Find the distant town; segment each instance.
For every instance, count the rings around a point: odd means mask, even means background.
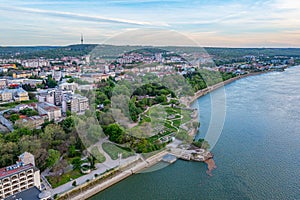
[[[163,85],[147,84],[134,91],[129,102],[129,109],[130,117],[136,129],[128,131],[114,120],[110,111],[112,91],[116,84],[121,81],[132,81],[132,73],[146,78],[149,73],[154,74],[157,79],[167,76],[180,75],[185,79],[195,93],[221,82],[253,73],[276,71],[282,71],[286,68],[300,63],[300,50],[296,49],[277,50],[271,49],[224,49],[212,48],[205,51],[195,48],[181,47],[128,47],[105,45],[96,46],[83,44],[66,47],[45,47],[41,49],[15,47],[0,47],[0,143],[1,149],[0,168],[0,199],[42,199],[63,198],[65,194],[78,186],[103,176],[109,171],[113,172],[122,163],[145,162],[144,154],[162,150],[178,141],[189,143],[204,150],[197,154],[197,159],[203,161],[207,158],[209,145],[205,140],[193,141],[193,136],[200,126],[195,120],[197,116],[194,110],[183,103],[178,95],[173,91]],[[103,136],[96,124],[90,125],[85,125],[87,132],[90,131],[92,139],[104,138],[102,142],[96,146],[85,147],[75,128],[75,124],[90,118],[93,111],[103,130]],[[167,110],[167,115],[162,127],[158,128],[152,132],[146,139],[138,136],[151,121],[149,117],[153,107],[161,105]],[[203,74],[210,78],[205,80]],[[111,49],[120,49],[115,51]]]

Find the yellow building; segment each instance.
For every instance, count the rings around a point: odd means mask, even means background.
[[[28,71],[22,71],[20,72],[15,72],[13,73],[13,77],[14,79],[21,78],[27,78],[31,76],[32,76],[32,72]]]

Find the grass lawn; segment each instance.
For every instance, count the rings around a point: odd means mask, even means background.
[[[68,172],[62,175],[56,177],[52,176],[50,176],[46,177],[49,182],[52,186],[54,188],[55,188],[66,183],[79,177],[83,175],[80,171],[81,170],[75,170]]]
[[[18,105],[21,104],[27,104],[35,102],[37,102],[37,100],[27,100],[29,101],[15,102],[11,102],[0,104],[0,110],[4,110],[6,109],[13,108]]]
[[[181,126],[182,120],[181,119],[177,119],[175,120],[171,120],[173,121],[173,125],[178,128],[179,128],[180,124]]]
[[[114,160],[118,159],[118,154],[121,153],[122,153],[122,158],[126,158],[134,155],[134,152],[132,151],[128,151],[124,148],[122,148],[110,143],[103,143],[102,146],[103,150]]]
[[[94,156],[99,163],[103,163],[106,159],[105,157],[99,150],[95,145],[91,150],[92,155]]]
[[[190,121],[192,118],[191,117],[192,111],[188,110],[181,110],[181,114],[183,115],[182,122],[181,123],[183,124]]]
[[[180,126],[180,125],[188,122],[191,121],[191,115],[192,111],[179,108],[174,108],[167,106],[162,107],[164,108],[156,107],[151,107],[143,116],[142,114],[142,119],[139,124],[139,125],[131,129],[130,133],[134,136],[139,137],[148,137],[151,141],[155,141],[161,137],[174,133],[177,133]],[[151,121],[151,127],[153,128],[149,134],[149,129],[144,125],[148,122]],[[167,120],[166,120],[168,116],[172,118]],[[143,126],[145,126],[146,130],[144,129],[143,131]],[[150,117],[151,115],[152,119]]]

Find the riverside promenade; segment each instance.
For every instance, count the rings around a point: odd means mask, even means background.
[[[133,174],[137,173],[142,170],[154,165],[161,161],[162,157],[168,153],[166,150],[164,150],[146,159],[143,159],[140,155],[140,158],[132,162],[130,162],[115,169],[118,172],[110,177],[106,178],[105,179],[105,180],[99,183],[95,182],[98,181],[105,176],[105,174],[102,176],[98,177],[91,181],[76,187],[73,189],[61,195],[58,199],[79,200],[87,199],[105,189],[117,183]],[[88,188],[89,185],[93,185],[93,181],[97,185],[89,187]]]

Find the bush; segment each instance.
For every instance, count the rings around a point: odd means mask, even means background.
[[[77,180],[73,181],[72,186],[74,186],[74,188],[77,184],[76,181]]]

